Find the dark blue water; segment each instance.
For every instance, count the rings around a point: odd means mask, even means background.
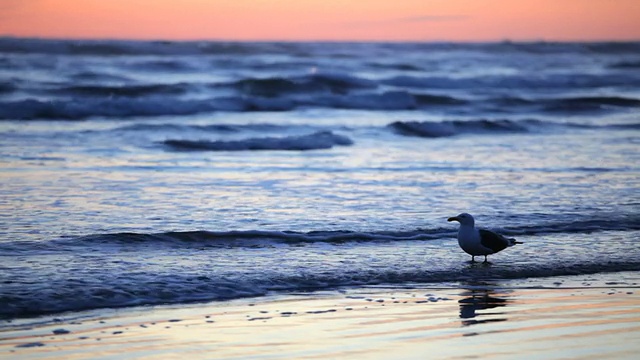
[[[373,284],[437,283],[484,279],[511,279],[640,270],[640,154],[640,43],[490,43],[486,44],[418,43],[258,43],[63,41],[2,38],[0,46],[0,316],[8,318],[96,308],[230,299],[279,291],[301,291]],[[479,226],[497,230],[526,242],[492,257],[491,267],[470,266],[454,239],[456,228],[445,219],[464,211],[474,214]]]

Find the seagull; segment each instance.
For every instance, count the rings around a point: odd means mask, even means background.
[[[474,227],[475,220],[472,215],[466,213],[462,213],[454,217],[450,217],[447,221],[458,221],[460,225],[457,238],[460,247],[467,253],[472,256],[472,262],[475,262],[475,256],[479,256],[483,255],[485,258],[484,262],[487,263],[487,255],[496,253],[506,248],[522,243],[513,238],[509,238],[491,231],[482,229],[478,229]]]

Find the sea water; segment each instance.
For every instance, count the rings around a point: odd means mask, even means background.
[[[1,38],[0,47],[0,317],[10,318],[89,309],[231,299],[280,292],[311,291],[372,284],[445,283],[487,279],[516,279],[640,270],[640,43],[259,43],[86,41]],[[491,256],[489,266],[471,266],[455,240],[457,226],[445,220],[462,212],[474,214],[478,226],[498,231],[525,243]]]

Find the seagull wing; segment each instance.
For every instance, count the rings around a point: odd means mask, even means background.
[[[504,249],[509,246],[509,240],[503,236],[494,232],[488,230],[480,229],[479,232],[482,246],[492,250],[495,253],[500,251]]]

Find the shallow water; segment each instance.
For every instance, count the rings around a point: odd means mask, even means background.
[[[564,359],[569,358],[632,358],[638,349],[640,307],[638,303],[638,272],[619,273],[505,280],[473,280],[436,285],[409,283],[390,285],[341,288],[335,291],[301,292],[195,305],[176,305],[68,313],[34,319],[18,319],[8,324],[0,322],[0,354],[11,357],[50,358],[82,358],[120,356],[143,358],[159,354],[164,357],[211,354],[225,358],[378,358],[382,357],[423,358],[425,353],[448,359],[473,356],[486,358],[539,357]]]
[[[273,291],[292,291],[364,284],[435,283],[470,278],[514,278],[640,270],[639,215],[640,78],[637,71],[639,43],[607,44],[332,44],[79,42],[0,39],[0,176],[1,316],[10,317],[95,308],[199,301],[263,295]],[[471,272],[454,239],[456,227],[445,220],[463,211],[475,214],[478,226],[499,230],[526,243],[493,256],[493,266]]]

